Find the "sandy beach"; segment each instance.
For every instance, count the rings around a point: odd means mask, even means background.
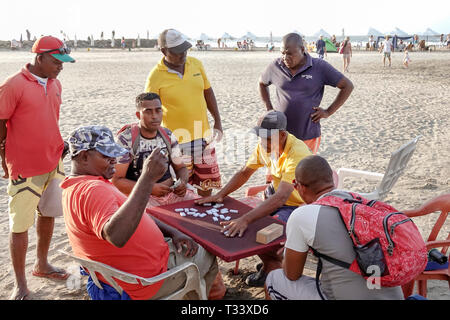
[[[322,121],[322,141],[319,154],[327,159],[334,169],[345,167],[384,173],[391,153],[416,136],[421,135],[417,148],[404,173],[385,200],[400,210],[411,209],[438,195],[450,192],[450,56],[450,52],[412,52],[410,68],[406,69],[402,66],[403,53],[393,53],[392,68],[383,68],[381,53],[354,52],[347,75],[356,87],[345,105],[332,117]],[[144,84],[149,71],[161,58],[161,53],[153,50],[132,51],[94,50],[89,52],[80,49],[71,55],[78,61],[73,64],[64,64],[64,69],[59,78],[63,86],[63,103],[61,107],[60,126],[62,135],[65,139],[71,131],[81,125],[98,124],[107,125],[114,133],[125,124],[135,121],[134,98],[144,90]],[[225,134],[224,139],[217,147],[223,184],[245,163],[242,155],[236,155],[237,148],[249,156],[256,138],[249,136],[244,145],[238,145],[233,137],[238,132],[245,133],[253,126],[258,115],[264,112],[257,88],[258,78],[267,65],[280,54],[276,52],[225,52],[217,51],[203,52],[191,51],[190,55],[199,58],[203,63],[217,99]],[[77,266],[58,250],[71,251],[62,218],[57,218],[49,255],[50,264],[66,268],[74,274],[67,282],[57,282],[30,276],[36,255],[36,237],[35,226],[29,230],[29,246],[26,269],[32,299],[89,299],[85,288],[86,278],[79,278]],[[0,299],[8,299],[14,286],[14,275],[10,259],[9,245],[8,198],[6,192],[7,180],[1,179],[0,184],[0,263],[4,266],[0,273]],[[235,264],[220,262],[220,268],[228,291],[225,299],[264,299],[263,288],[248,288],[244,282],[245,276],[254,271],[258,258],[252,257],[240,261],[240,275],[235,276],[230,273]],[[34,57],[31,53],[0,51],[0,81],[16,72]],[[450,299],[450,289],[444,281],[429,281],[428,286],[428,299]],[[345,185],[346,190],[369,191],[375,187],[374,183],[351,178]],[[437,216],[437,214],[414,220],[426,239]],[[232,195],[238,198],[244,195],[245,187],[262,183],[265,171],[261,169],[244,187]],[[322,104],[325,109],[335,98],[338,90],[327,86]],[[329,54],[327,61],[342,71],[342,57],[337,54]],[[441,232],[441,238],[450,231],[448,220]],[[70,172],[70,161],[65,159],[65,172]],[[308,270],[307,275],[314,275],[313,271]]]

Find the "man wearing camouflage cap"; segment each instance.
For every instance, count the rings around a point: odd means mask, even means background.
[[[142,172],[128,198],[109,181],[115,173],[116,158],[129,152],[115,143],[112,132],[108,128],[100,126],[79,127],[71,134],[69,139],[72,167],[70,176],[65,179],[61,185],[63,189],[63,209],[67,232],[74,254],[79,257],[104,263],[120,270],[146,278],[156,276],[175,266],[188,261],[194,262],[198,267],[202,289],[207,295],[218,272],[218,266],[215,257],[200,247],[189,237],[144,213],[152,188],[167,170],[168,160],[158,147],[152,153],[144,162]],[[99,276],[103,290],[93,285],[88,285],[88,292],[92,299],[142,299],[156,298],[173,290],[171,281],[160,282],[153,285],[145,286],[117,281],[125,292],[121,295],[108,285],[106,280]],[[166,243],[165,237],[170,238]]]

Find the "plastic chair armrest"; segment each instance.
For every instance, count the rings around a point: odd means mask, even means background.
[[[379,173],[367,171],[353,169],[345,168],[341,168],[337,170],[337,174],[339,178],[338,187],[340,190],[343,186],[343,182],[346,177],[351,177],[366,178],[366,179],[379,181],[383,179],[384,175]]]

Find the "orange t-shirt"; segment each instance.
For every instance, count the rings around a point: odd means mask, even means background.
[[[20,71],[6,80],[0,87],[0,119],[7,120],[7,135],[5,149],[6,161],[11,180],[20,177],[25,178],[40,175],[50,172],[56,168],[63,151],[64,145],[59,128],[59,116],[61,101],[61,85],[58,79],[48,79],[46,90],[30,72],[27,65]]]
[[[145,278],[152,277],[167,271],[167,265],[169,254],[169,249],[162,233],[150,215],[144,213],[135,232],[123,248],[117,248],[102,238],[102,229],[111,217],[127,199],[114,185],[104,178],[97,176],[78,176],[76,177],[67,177],[61,184],[63,191],[63,209],[66,228],[69,240],[75,255],[79,257],[104,263],[125,272],[131,273]],[[118,283],[133,300],[143,300],[151,298],[160,288],[163,282],[147,286],[139,284],[130,284],[117,280]],[[99,280],[108,283],[104,278],[99,275]]]

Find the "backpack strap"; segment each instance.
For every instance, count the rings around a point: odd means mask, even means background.
[[[326,300],[322,293],[320,286],[320,280],[319,282],[320,277],[323,267],[322,258],[333,264],[341,267],[346,269],[350,269],[351,264],[345,262],[331,257],[320,253],[316,250],[314,248],[310,247],[310,248],[313,252],[313,253],[318,259],[318,265],[316,271],[316,275],[315,279],[316,285],[317,290],[322,300]]]
[[[169,158],[170,158],[172,153],[171,140],[168,134],[163,127],[160,126],[158,129],[158,132],[166,145],[167,148],[169,153]]]

